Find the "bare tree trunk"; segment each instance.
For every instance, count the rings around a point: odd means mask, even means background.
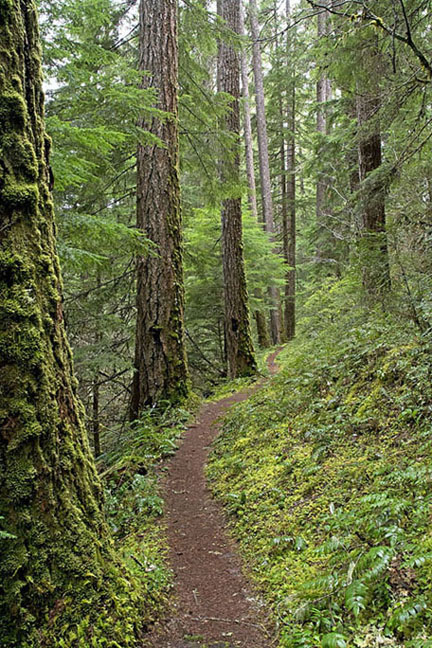
[[[271,187],[267,131],[262,64],[261,52],[259,40],[259,27],[256,0],[249,0],[251,33],[253,41],[253,64],[255,84],[257,130],[258,142],[263,217],[266,231],[274,238],[275,231]],[[271,310],[270,325],[272,341],[275,345],[280,342],[281,332],[281,325],[279,315],[279,291],[272,286],[269,290],[271,301]]]
[[[295,76],[289,56],[293,54],[292,37],[289,31],[287,31],[286,49],[287,61],[290,71],[290,80],[288,91],[286,110],[286,117],[288,129],[285,154],[285,141],[282,142],[281,151],[281,161],[284,170],[282,188],[282,203],[283,209],[282,218],[283,252],[286,263],[291,269],[286,272],[285,281],[285,295],[284,322],[285,336],[288,341],[295,337],[295,307],[296,269],[296,203],[295,152]],[[290,21],[290,0],[286,0],[286,16],[288,26]]]
[[[241,67],[242,89],[244,116],[244,129],[245,149],[246,169],[248,185],[248,196],[249,204],[252,214],[258,223],[258,214],[256,196],[255,169],[254,169],[253,146],[248,76],[248,70],[246,53],[243,46],[241,53]],[[266,348],[270,346],[270,339],[265,315],[261,311],[255,310],[254,315],[257,331],[258,343],[261,348]],[[244,11],[242,3],[240,1],[240,35],[245,36],[244,15]],[[255,295],[259,300],[262,296],[258,291]]]
[[[360,216],[360,207],[359,198],[357,194],[360,186],[359,151],[359,146],[358,141],[353,140],[348,147],[346,155],[346,163],[349,170],[349,187],[351,195],[350,226],[351,235],[349,243],[349,255],[356,254],[358,249],[358,240],[362,227]],[[357,103],[356,97],[345,96],[346,112],[349,118],[357,122],[357,132],[358,130]]]
[[[254,374],[257,370],[250,330],[247,293],[242,242],[241,196],[223,199],[221,214],[222,226],[222,248],[224,287],[225,329],[228,370],[229,378]],[[235,155],[232,161],[222,161],[221,166],[221,177],[222,183],[227,180],[240,182],[239,138],[240,134],[240,113],[239,109],[240,87],[240,66],[239,55],[232,44],[221,41],[219,45],[218,60],[218,91],[232,95],[231,107],[224,120],[223,127],[237,138]],[[240,30],[240,0],[218,0],[218,12],[228,28],[238,35]]]
[[[250,209],[253,216],[258,222],[258,215],[256,195],[256,189],[253,150],[253,144],[251,120],[250,102],[248,76],[248,68],[245,48],[243,47],[241,51],[241,71],[242,89],[244,116],[244,133],[245,147],[246,169],[248,185],[248,197]],[[240,1],[240,35],[245,36],[244,15],[244,11],[242,3]]]
[[[182,259],[182,242],[178,164],[178,102],[177,97],[178,75],[177,2],[173,0],[157,3],[152,0],[140,0],[140,54],[139,69],[151,72],[143,81],[143,87],[155,87],[158,96],[157,107],[171,114],[171,118],[162,120],[155,116],[149,121],[143,119],[140,125],[164,142],[165,148],[155,145],[138,145],[137,158],[137,226],[156,245],[157,255],[140,256],[137,261],[137,314],[135,366],[130,412],[131,419],[137,418],[144,407],[163,401],[177,403],[186,397],[188,390],[188,376],[184,338],[184,293]]]
[[[316,219],[318,232],[317,259],[325,261],[330,255],[324,240],[327,236],[326,228],[327,214],[327,204],[329,185],[329,181],[326,173],[320,170],[317,181],[316,190]],[[322,136],[328,135],[327,103],[332,97],[331,83],[324,71],[318,79],[316,87],[316,99],[317,103],[316,124],[317,132]],[[327,10],[322,10],[317,17],[317,34],[319,40],[327,36],[329,29],[329,16]],[[321,158],[323,143],[321,140],[317,154]],[[323,4],[329,5],[332,0],[323,0]]]

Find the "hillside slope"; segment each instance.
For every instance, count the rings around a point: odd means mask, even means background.
[[[213,453],[208,474],[214,493],[223,501],[231,517],[232,528],[251,573],[272,608],[280,629],[280,645],[284,648],[327,648],[391,646],[425,648],[432,645],[432,497],[431,372],[432,350],[428,339],[409,334],[388,319],[359,318],[354,323],[347,314],[343,320],[317,329],[304,322],[303,334],[281,354],[282,372],[262,391],[230,413]]]

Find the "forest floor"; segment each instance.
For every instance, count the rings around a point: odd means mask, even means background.
[[[268,648],[274,644],[274,633],[270,625],[262,603],[254,594],[252,588],[243,575],[241,562],[236,549],[235,543],[226,530],[226,520],[219,504],[213,499],[207,486],[204,472],[212,443],[219,433],[221,424],[221,417],[235,404],[245,400],[261,386],[261,382],[254,386],[213,403],[203,405],[195,424],[188,428],[178,451],[169,463],[164,489],[167,535],[170,548],[170,563],[175,575],[175,601],[171,619],[155,625],[149,640],[149,645],[160,648]],[[276,358],[280,348],[269,356],[267,363],[271,375],[277,372]]]

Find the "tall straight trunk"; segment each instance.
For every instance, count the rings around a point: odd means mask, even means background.
[[[254,168],[253,145],[250,103],[247,56],[244,46],[241,51],[241,72],[242,90],[244,117],[244,132],[245,148],[246,170],[248,185],[248,199],[251,212],[255,219],[258,220],[258,215],[256,195],[255,170]],[[245,30],[244,11],[242,3],[240,1],[240,36],[245,37]]]
[[[256,0],[249,0],[251,33],[253,44],[253,65],[255,85],[256,109],[256,114],[261,190],[263,217],[266,231],[274,238],[275,230],[271,186],[267,131],[262,63],[261,50],[259,40],[259,27]],[[270,325],[272,341],[275,345],[280,342],[281,332],[281,326],[279,312],[279,290],[272,286],[269,290],[271,302],[271,310]]]
[[[292,138],[288,141],[287,152],[287,196],[288,218],[285,222],[284,233],[284,254],[287,264],[291,269],[287,271],[285,281],[285,311],[284,315],[286,339],[290,340],[295,337],[296,310],[296,217],[296,188],[295,165],[295,150],[294,117],[292,123]],[[292,105],[292,115],[294,112],[295,96],[293,88]]]
[[[256,372],[256,365],[250,330],[246,281],[244,265],[242,235],[241,196],[223,199],[221,210],[225,324],[225,335],[229,377],[233,378],[252,374]],[[218,60],[218,91],[231,95],[232,100],[222,125],[225,130],[233,134],[236,139],[233,160],[221,161],[221,181],[240,182],[240,159],[239,155],[240,121],[239,99],[240,95],[240,56],[232,44],[222,41],[219,43]],[[240,29],[240,0],[218,0],[218,12],[229,30],[239,34]]]
[[[294,51],[291,32],[287,29],[286,48],[287,65],[290,71],[290,77],[285,106],[282,111],[282,120],[287,122],[288,134],[287,138],[282,140],[280,153],[282,170],[283,172],[281,185],[282,195],[282,223],[283,251],[285,262],[291,269],[286,271],[285,280],[284,331],[285,338],[290,341],[295,335],[295,327],[296,249],[296,189],[295,166],[295,78],[292,61],[290,61]],[[286,0],[286,13],[287,23],[289,26],[291,13],[290,0]]]
[[[360,235],[360,257],[364,287],[371,296],[383,295],[390,289],[390,276],[386,229],[385,202],[386,188],[379,179],[370,186],[365,185],[365,181],[371,173],[380,167],[382,162],[381,137],[378,115],[380,104],[379,93],[376,91],[372,93],[358,94],[356,100],[359,134],[358,152],[359,157],[360,201],[361,208]]]
[[[150,72],[143,79],[143,88],[154,87],[158,96],[157,107],[172,116],[164,121],[155,115],[151,120],[142,119],[141,126],[163,141],[165,146],[139,144],[137,154],[137,226],[156,246],[157,254],[140,256],[137,261],[137,313],[135,359],[135,367],[130,410],[131,419],[137,418],[144,407],[160,402],[179,403],[188,394],[188,375],[184,337],[184,295],[179,175],[178,128],[178,69],[177,2],[173,0],[157,3],[152,0],[140,0],[140,51],[139,70]]]
[[[346,155],[346,164],[349,171],[349,187],[351,195],[351,212],[350,225],[351,235],[349,245],[349,257],[356,255],[358,246],[358,238],[362,228],[360,205],[359,197],[357,193],[359,191],[360,183],[359,154],[359,143],[354,139],[348,147]],[[357,124],[356,129],[358,133],[357,97],[347,96],[345,98],[346,112],[347,116]]]
[[[77,399],[71,352],[66,338],[62,301],[62,284],[55,242],[55,229],[52,198],[50,194],[49,140],[45,131],[39,35],[35,2],[13,0],[1,4],[0,40],[2,44],[0,75],[0,393],[0,524],[12,537],[1,540],[0,581],[0,644],[6,646],[45,645],[47,618],[53,623],[58,639],[62,610],[67,607],[69,613],[85,597],[92,601],[83,614],[91,613],[95,599],[110,601],[104,582],[115,579],[115,565],[101,509],[101,488],[81,416],[81,407]]]
[[[317,181],[316,190],[316,218],[318,233],[318,237],[317,256],[319,260],[326,260],[331,254],[331,250],[329,250],[325,240],[328,236],[326,227],[327,223],[327,204],[329,185],[329,181],[325,172],[320,169]],[[320,142],[317,153],[319,159],[322,155],[323,144],[322,137],[328,134],[327,103],[332,97],[331,83],[324,71],[319,76],[316,86],[316,99],[317,103],[316,118],[316,127],[317,131],[320,135]],[[328,35],[330,22],[328,12],[324,10],[317,15],[317,34],[319,40]],[[323,4],[329,6],[331,0],[324,0]]]
[[[243,46],[241,53],[241,70],[244,122],[245,157],[246,161],[246,170],[248,186],[248,200],[251,211],[254,218],[258,223],[258,217],[253,150],[253,144],[251,118],[250,101],[248,78],[248,69],[246,52]],[[267,348],[271,344],[265,315],[261,310],[255,310],[254,315],[257,331],[258,343],[261,348]],[[244,11],[242,3],[240,3],[240,35],[245,36],[244,15]],[[259,300],[263,296],[259,290],[255,295]]]

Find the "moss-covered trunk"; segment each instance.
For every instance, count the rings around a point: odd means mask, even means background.
[[[137,160],[137,225],[155,245],[157,254],[138,258],[137,267],[137,316],[134,378],[131,405],[131,419],[136,418],[144,407],[164,400],[175,404],[186,397],[188,389],[188,375],[184,339],[184,297],[179,175],[178,164],[178,101],[177,97],[178,75],[177,0],[156,3],[152,0],[140,0],[140,69],[151,74],[143,80],[144,88],[154,87],[158,96],[157,107],[172,115],[167,119],[143,119],[141,126],[164,142],[164,147],[157,144],[139,145]]]
[[[101,489],[82,422],[73,373],[71,353],[65,336],[60,271],[55,246],[55,227],[50,189],[51,173],[48,160],[50,142],[45,132],[39,38],[36,9],[33,0],[0,0],[0,399],[0,519],[0,523],[14,538],[0,539],[0,646],[42,646],[43,627],[49,619],[53,622],[74,597],[75,591],[87,580],[87,596],[100,587],[111,556],[101,509]]]

